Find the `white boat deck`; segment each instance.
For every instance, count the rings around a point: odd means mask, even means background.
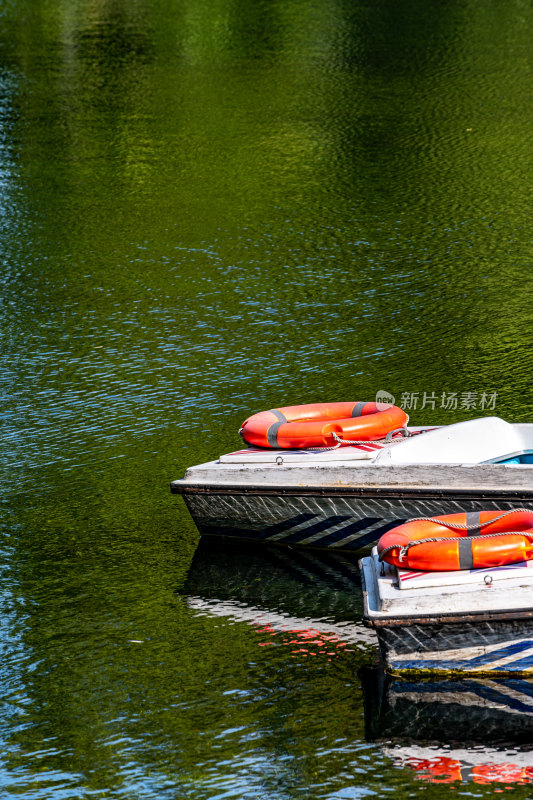
[[[409,428],[410,432],[419,434],[406,439],[397,439],[393,442],[304,450],[262,450],[258,448],[248,448],[222,455],[219,459],[189,468],[183,480],[172,481],[172,490],[179,493],[189,486],[208,486],[315,487],[352,487],[388,489],[415,488],[434,488],[453,490],[528,491],[533,492],[533,463],[496,463],[503,459],[533,453],[533,423],[510,424],[493,416],[438,428]]]
[[[512,567],[501,567],[465,571],[433,573],[409,572],[379,561],[375,547],[370,557],[362,559],[360,563],[366,589],[365,596],[365,615],[374,620],[414,616],[427,618],[448,615],[462,615],[483,612],[524,611],[533,610],[533,562],[523,562]]]

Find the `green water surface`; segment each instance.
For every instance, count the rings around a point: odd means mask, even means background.
[[[305,402],[372,399],[383,389],[408,405],[412,423],[446,424],[489,412],[513,421],[532,420],[532,242],[530,212],[533,158],[532,7],[521,0],[144,0],[0,0],[0,379],[1,414],[0,630],[0,787],[5,796],[36,798],[181,798],[233,800],[352,800],[369,797],[485,797],[506,783],[425,783],[366,737],[359,667],[372,663],[374,647],[364,641],[341,648],[291,646],[282,630],[266,627],[257,609],[298,620],[302,632],[316,619],[360,626],[360,587],[323,568],[234,551],[197,552],[199,538],[180,498],[171,497],[168,484],[188,467],[240,446],[236,432],[243,419],[260,409]],[[514,784],[513,795],[528,797],[529,787]]]

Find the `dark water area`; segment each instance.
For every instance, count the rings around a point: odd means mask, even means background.
[[[171,497],[168,484],[188,467],[237,448],[239,423],[260,409],[306,402],[371,399],[382,389],[408,405],[413,424],[441,424],[483,415],[490,397],[495,413],[511,421],[531,420],[532,312],[529,302],[533,257],[529,204],[532,179],[532,8],[519,0],[482,2],[259,0],[0,0],[0,213],[1,617],[0,785],[4,796],[35,798],[356,799],[370,797],[484,797],[511,786],[514,796],[531,797],[528,755],[521,751],[518,773],[454,773],[450,784],[396,756],[380,735],[371,735],[360,669],[374,663],[375,643],[362,626],[360,589],[352,561],[224,548],[200,540],[180,498]],[[430,744],[440,756],[452,746],[439,738]]]

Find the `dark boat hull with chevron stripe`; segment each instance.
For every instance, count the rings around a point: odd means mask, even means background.
[[[294,451],[267,451],[251,448],[222,456],[216,461],[190,468],[183,479],[171,482],[171,491],[182,496],[201,534],[296,546],[356,551],[373,543],[387,530],[413,517],[493,509],[504,510],[519,506],[533,508],[533,424],[511,425],[494,417],[435,429],[419,428],[409,430],[421,435],[387,445],[372,444],[331,449]]]
[[[186,487],[180,492],[201,534],[233,537],[253,541],[307,547],[357,551],[377,541],[383,533],[413,517],[464,511],[511,509],[517,505],[533,507],[533,494],[515,495],[516,499],[510,500],[502,494],[453,492],[392,491],[381,490],[370,492],[318,488],[313,492],[281,490],[277,493],[269,491],[265,486],[239,487],[213,488]]]

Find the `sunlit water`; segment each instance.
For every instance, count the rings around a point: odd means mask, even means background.
[[[187,467],[238,446],[237,428],[247,415],[267,407],[320,400],[373,399],[378,388],[405,400],[414,423],[447,423],[485,413],[483,396],[493,397],[494,412],[512,421],[531,419],[531,280],[533,256],[529,211],[532,172],[531,7],[521,2],[309,2],[126,0],[3,0],[0,4],[0,127],[2,516],[0,781],[3,793],[29,798],[273,798],[281,800],[458,794],[479,797],[509,785],[526,798],[530,773],[475,781],[468,770],[441,786],[367,732],[359,670],[373,662],[374,643],[362,626],[360,589],[351,564],[273,562],[274,556],[197,548],[199,539],[180,499],[170,497],[167,484]]]

